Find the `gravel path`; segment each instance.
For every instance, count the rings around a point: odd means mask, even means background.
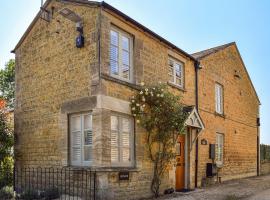
[[[242,199],[247,200],[270,200],[270,174],[265,176],[255,177],[243,179],[224,182],[224,183],[208,187],[208,188],[197,189],[194,191],[186,193],[176,193],[169,195],[164,196],[159,198],[159,200],[238,200]]]

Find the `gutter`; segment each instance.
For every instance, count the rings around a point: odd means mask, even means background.
[[[63,3],[75,3],[79,5],[99,6],[103,8],[107,9],[123,18],[127,21],[141,29],[145,32],[149,34],[153,37],[167,45],[173,49],[181,53],[192,60],[196,62],[196,58],[184,51],[175,45],[164,38],[160,36],[143,25],[130,17],[119,10],[115,8],[109,4],[103,1],[101,2],[94,1],[76,0],[56,0]],[[41,13],[41,11],[40,10],[25,32],[15,47],[11,52],[11,53],[15,53],[16,49],[18,49],[28,35],[31,30],[35,24],[38,20]],[[43,7],[46,8],[52,0],[48,0],[44,3]]]
[[[195,69],[195,99],[196,97],[195,102],[197,111],[199,114],[199,102],[198,85],[198,71],[200,68],[200,63],[199,61],[195,61],[194,65]],[[198,136],[196,139],[195,159],[195,188],[197,187],[198,173]]]

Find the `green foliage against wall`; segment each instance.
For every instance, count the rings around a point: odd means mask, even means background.
[[[159,196],[159,188],[161,184],[161,178],[169,165],[175,158],[175,147],[177,140],[178,136],[183,133],[185,118],[186,120],[186,115],[183,111],[183,107],[181,103],[181,98],[173,94],[167,89],[166,85],[159,84],[158,86],[144,87],[144,85],[139,93],[131,99],[131,111],[136,120],[137,123],[146,130],[146,145],[148,150],[149,156],[153,164],[153,176],[152,180],[151,189],[156,198]]]
[[[263,161],[270,161],[270,145],[261,144],[260,147],[260,160]]]
[[[15,60],[13,59],[11,59],[6,63],[5,68],[0,70],[0,97],[6,101],[9,108],[13,108],[14,107],[15,89]]]

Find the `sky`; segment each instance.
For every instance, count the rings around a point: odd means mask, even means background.
[[[236,42],[247,69],[261,101],[261,143],[270,144],[270,89],[269,91],[270,82],[270,1],[266,0],[165,0],[107,0],[106,2],[110,4],[144,25],[184,50],[191,53],[234,41]],[[38,11],[40,6],[40,0],[9,0],[0,2],[0,67],[3,68],[5,64],[9,59],[15,57],[10,52],[15,46]]]

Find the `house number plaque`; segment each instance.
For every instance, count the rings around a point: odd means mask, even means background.
[[[119,180],[129,180],[129,172],[125,171],[121,171],[120,173],[119,171]]]

